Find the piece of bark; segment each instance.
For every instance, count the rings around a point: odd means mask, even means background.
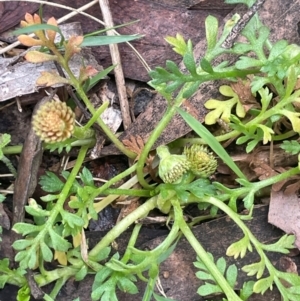
[[[190,9],[227,9],[232,10],[233,6],[228,4],[224,3],[224,0],[153,0],[151,1],[160,4],[162,4],[169,7],[171,6],[178,7],[182,7]]]
[[[23,18],[26,13],[32,13],[38,10],[39,6],[39,4],[37,3],[33,3],[25,1],[7,1],[3,2],[0,2],[0,33],[1,33],[11,28],[16,25],[18,25]]]
[[[299,43],[300,41],[297,31],[297,25],[299,18],[298,12],[300,9],[300,0],[287,0],[281,1],[277,5],[273,5],[273,1],[267,0],[262,8],[259,12],[260,17],[263,23],[271,29],[271,33],[270,40],[274,42],[280,39],[285,39],[292,43]],[[128,137],[140,135],[146,141],[158,122],[162,118],[167,106],[166,102],[160,95],[156,95],[151,103],[147,107],[145,112],[141,114],[128,130],[120,136],[120,140],[128,139]],[[211,98],[215,98],[219,95],[218,88],[220,84],[219,80],[202,84],[199,89],[189,100],[189,106],[192,107],[197,119],[202,123],[207,112],[204,103]],[[159,138],[154,146],[156,147],[162,144],[167,144],[187,134],[191,130],[179,115],[175,115],[170,123]],[[194,54],[195,58],[203,57],[206,47],[206,42],[204,38],[194,47]],[[117,154],[118,150],[113,146],[107,146],[102,151],[102,155]],[[236,10],[243,15],[246,11],[244,6],[240,6]],[[224,22],[219,25],[223,27]],[[236,12],[235,10],[230,15]]]
[[[127,1],[121,0],[111,0],[110,5],[115,26],[137,20],[138,22],[122,28],[118,28],[117,31],[122,34],[145,34],[144,38],[131,42],[152,69],[159,65],[164,65],[167,59],[173,60],[179,62],[180,58],[171,48],[164,39],[168,35],[176,35],[179,31],[185,38],[189,38],[196,44],[204,35],[204,20],[208,14],[216,15],[220,21],[227,14],[228,10],[219,9],[206,11],[202,10],[189,10],[185,7],[172,6],[172,3],[166,5],[146,0],[141,0],[133,1],[129,6]],[[120,51],[123,70],[125,77],[142,81],[149,81],[148,72],[140,62],[132,49],[127,44],[123,43],[118,45]],[[101,47],[93,47],[93,53],[99,64],[106,68],[112,64],[108,47],[103,46]],[[82,15],[78,15],[67,22],[76,21],[81,22],[84,33],[92,32],[101,29],[102,25]],[[67,11],[50,6],[45,6],[43,13],[46,20],[53,15],[57,18],[63,16]],[[101,19],[102,18],[99,5],[96,5],[86,11],[86,12]],[[72,6],[77,8],[86,3],[82,0],[76,0],[72,2]],[[71,3],[67,0],[60,0],[55,2],[66,5]]]

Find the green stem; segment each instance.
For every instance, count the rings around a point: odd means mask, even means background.
[[[295,175],[299,174],[299,167],[297,166],[287,171],[269,178],[262,181],[260,181],[254,184],[255,186],[255,190],[257,191],[263,188],[274,184],[289,178]]]
[[[91,195],[91,198],[95,198],[99,195],[101,194],[112,185],[120,181],[124,178],[132,174],[136,169],[137,164],[134,164],[123,172],[119,174],[113,178],[109,180],[100,187],[95,190]]]
[[[187,145],[188,144],[203,144],[203,145],[207,144],[207,140],[206,142],[203,138],[180,138],[174,142],[177,147],[183,147]],[[215,137],[216,140],[220,142],[225,141],[226,141],[233,138],[237,138],[241,133],[236,130],[235,130],[228,133],[222,135],[216,136]],[[292,130],[289,131],[283,134],[278,135],[274,135],[272,138],[273,141],[280,141],[285,140],[294,136],[298,134]]]
[[[201,138],[181,138],[176,141],[176,146],[178,147],[182,147],[189,143],[190,144],[201,144],[206,145],[207,143],[207,141],[205,139]],[[219,142],[226,141],[230,139],[235,138],[241,134],[239,131],[235,130],[234,130],[230,132],[222,135],[216,136],[215,139]]]
[[[248,182],[245,186],[242,186],[238,188],[232,189],[229,192],[227,189],[223,190],[222,187],[220,190],[224,192],[218,196],[219,199],[223,202],[224,202],[230,199],[235,199],[244,197],[250,192],[254,194],[258,192],[264,188],[289,178],[295,175],[299,174],[299,167],[295,167],[283,173],[274,176],[265,180],[253,183]],[[217,182],[216,185],[218,184]]]
[[[15,168],[9,159],[4,155],[3,155],[0,160],[4,163],[9,170],[11,174],[12,173],[15,176],[13,177],[17,177],[17,172]]]
[[[34,237],[33,243],[28,251],[29,257],[31,252],[36,252],[41,241],[44,241],[45,236],[48,234],[50,228],[52,228],[58,215],[63,208],[65,201],[67,198],[70,190],[81,167],[88,149],[88,147],[82,147],[79,152],[75,165],[70,174],[64,186],[54,207],[51,211],[51,213],[45,224],[42,226],[41,230],[35,238]]]
[[[85,139],[81,139],[71,142],[71,146],[74,147],[83,146],[87,146],[91,147],[95,145],[96,141],[94,138],[87,138]],[[2,149],[4,155],[8,155],[19,154],[22,152],[23,146],[24,145],[17,145],[15,146],[7,146]],[[44,144],[44,146],[47,150],[47,144]]]
[[[130,258],[132,253],[132,246],[133,248],[135,244],[139,234],[139,232],[142,226],[141,222],[140,224],[136,224],[132,231],[131,236],[129,241],[124,255],[123,256],[121,260],[122,263],[126,264]]]
[[[4,155],[19,154],[21,153],[23,146],[24,145],[18,145],[14,146],[7,146],[2,149]]]
[[[137,220],[145,216],[152,210],[156,207],[157,201],[157,196],[155,196],[146,201],[146,202],[139,207],[128,215],[117,224],[116,224],[114,228],[109,231],[102,239],[89,253],[90,256],[95,256],[104,248],[108,246],[131,225]]]
[[[156,247],[152,250],[150,251],[144,251],[136,249],[135,248],[134,252],[137,256],[139,255],[145,257],[145,259],[141,262],[136,265],[128,265],[126,266],[123,262],[119,265],[128,271],[126,272],[130,274],[135,273],[140,274],[147,269],[153,264],[157,264],[159,263],[159,259],[171,246],[178,238],[180,233],[179,232],[179,222],[175,219],[174,223],[171,230],[166,238]]]
[[[90,128],[97,120],[104,111],[108,108],[109,102],[108,101],[104,102],[96,111],[95,114],[93,114],[91,118],[83,127],[85,130]]]
[[[60,54],[59,62],[65,70],[69,76],[71,82],[74,87],[81,98],[84,102],[90,112],[94,115],[96,111],[95,110],[92,104],[84,92],[78,80],[73,74],[67,63],[61,55]],[[115,135],[110,129],[104,122],[101,118],[98,118],[97,122],[103,131],[106,135],[117,148],[128,157],[132,159],[136,157],[135,153],[127,149],[118,139]]]
[[[34,278],[37,284],[41,287],[51,283],[59,279],[64,278],[68,279],[69,278],[72,276],[74,276],[79,270],[79,269],[71,267],[62,267],[64,268],[59,268],[54,270],[48,271],[47,272],[45,275],[39,274],[35,275]]]
[[[6,279],[6,275],[7,277],[6,283],[8,283],[15,286],[22,287],[27,284],[27,280],[25,276],[20,274],[14,270],[12,270],[5,272],[6,271],[1,271],[1,277],[4,277],[1,279]]]
[[[182,210],[179,202],[177,199],[172,201],[173,206],[175,215],[175,220],[178,220],[180,229],[185,237],[193,248],[200,259],[206,266],[208,270],[222,290],[226,295],[228,300],[233,301],[241,301],[241,300],[218,269],[214,262],[210,258],[205,250],[194,235],[189,227],[184,220]]]
[[[108,188],[102,192],[102,194],[107,195],[125,195],[129,196],[146,197],[150,197],[151,195],[151,191],[147,190],[128,189],[118,189],[120,188],[112,189]]]
[[[253,125],[261,124],[262,123],[269,118],[275,115],[277,115],[280,110],[300,96],[300,90],[298,90],[288,97],[283,97],[276,105],[265,112],[263,114],[259,115],[246,124],[245,126],[248,128]]]
[[[94,191],[91,195],[91,199],[95,199],[97,196],[101,194],[112,185],[116,183],[126,177],[130,175],[136,170],[136,163],[129,168],[107,182],[99,188]],[[106,197],[100,202],[94,204],[94,209],[95,207],[96,212],[100,212],[102,210],[106,207],[116,199],[116,195],[110,194],[110,195]],[[120,189],[125,188],[129,188],[136,184],[138,181],[136,176],[134,176],[128,181],[122,185],[121,184]]]
[[[296,135],[298,135],[298,133],[294,132],[296,131],[291,130],[287,132],[282,134],[273,136],[272,139],[274,141],[282,141],[292,137]]]
[[[206,198],[201,201],[207,202],[219,208],[220,209],[235,222],[245,235],[248,236],[248,237],[250,241],[253,245],[261,258],[262,259],[264,260],[266,267],[271,275],[275,276],[276,270],[271,262],[264,252],[263,248],[263,244],[257,240],[257,239],[252,233],[248,227],[246,226],[242,220],[242,216],[241,216],[232,210],[225,204],[221,201],[215,198],[211,197]],[[281,282],[275,277],[274,280],[277,286]]]
[[[94,146],[96,142],[95,138],[87,138],[85,139],[80,139],[73,142],[71,144],[72,147],[81,146],[86,146],[90,147]]]
[[[181,91],[177,96],[172,106],[168,106],[166,111],[162,118],[154,129],[152,133],[146,143],[141,154],[137,163],[137,174],[139,181],[139,182],[144,188],[149,189],[153,189],[153,187],[146,182],[144,178],[144,173],[143,169],[149,152],[151,151],[152,147],[162,132],[166,127],[169,123],[176,112],[176,109],[181,106],[181,105],[185,99],[182,97],[183,91]]]
[[[80,150],[78,154],[77,159],[73,168],[62,190],[59,195],[59,197],[56,203],[54,208],[51,210],[51,214],[47,221],[44,228],[48,230],[49,227],[52,227],[55,220],[60,211],[63,209],[64,203],[68,196],[70,190],[81,168],[87,152],[88,148],[89,147],[85,146],[80,148]]]
[[[243,78],[247,76],[247,75],[259,73],[260,71],[259,69],[243,70],[238,70],[234,67],[231,67],[234,69],[221,72],[214,72],[209,74],[205,72],[199,73],[196,76],[192,75],[186,75],[185,78],[185,83],[195,83],[196,81],[200,81],[201,83],[223,79],[238,78]]]
[[[66,282],[69,278],[69,275],[68,277],[64,276],[66,277],[62,277],[58,279],[55,283],[54,287],[51,292],[49,296],[54,300],[55,300],[57,296]]]

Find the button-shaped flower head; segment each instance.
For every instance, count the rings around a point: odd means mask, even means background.
[[[66,105],[66,103],[54,100],[51,100],[40,107],[34,116],[32,122],[33,128],[37,135],[44,141],[48,143],[53,143],[63,141],[71,137],[74,131],[75,125],[75,115],[71,108]]]
[[[217,167],[217,161],[214,156],[213,153],[209,152],[207,148],[201,145],[193,144],[195,145],[193,145],[189,147],[185,147],[184,152],[187,158],[190,163],[190,169],[193,174],[199,177],[207,178],[208,177],[212,175],[215,171]]]
[[[171,154],[167,146],[159,146],[157,149],[157,155],[158,155],[160,159],[159,170],[159,175],[162,180],[166,183],[180,183],[184,174],[189,170],[190,164],[185,155],[179,155]]]

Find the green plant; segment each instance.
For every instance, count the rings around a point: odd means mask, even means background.
[[[15,169],[13,165],[8,158],[4,155],[3,151],[8,144],[9,144],[11,140],[11,136],[8,134],[0,134],[0,159],[7,167],[11,173],[15,176],[17,175],[16,169]]]
[[[72,36],[67,42],[58,27],[55,18],[50,18],[46,24],[43,24],[39,15],[31,15],[27,13],[25,16],[25,21],[21,21],[22,28],[14,33],[19,34],[18,38],[21,43],[27,46],[42,46],[42,49],[47,49],[48,53],[36,50],[29,51],[25,57],[27,61],[34,63],[39,63],[49,61],[55,61],[60,65],[69,77],[69,79],[63,77],[56,73],[50,72],[43,72],[35,84],[43,86],[51,86],[57,84],[68,84],[72,85],[88,109],[93,115],[92,122],[97,122],[103,131],[116,146],[129,157],[134,157],[135,155],[124,147],[123,145],[110,130],[98,115],[88,98],[85,92],[94,85],[95,81],[90,84],[90,77],[95,76],[98,80],[104,77],[113,68],[109,68],[99,73],[91,66],[82,66],[78,78],[75,77],[70,68],[68,63],[75,54],[80,52],[82,46],[88,46],[103,45],[107,43],[116,43],[133,40],[141,36],[133,36],[113,37],[108,41],[104,42],[105,38],[92,36],[82,37],[84,36]],[[89,130],[92,124],[91,122],[81,129],[81,138],[85,138],[88,131],[88,137],[92,135]],[[60,33],[61,39],[59,43],[55,42],[56,33]],[[33,38],[23,33],[35,32],[36,38]]]
[[[213,295],[211,294],[222,293],[221,289],[217,283],[215,283],[215,280],[211,275],[207,269],[205,264],[201,260],[197,260],[199,261],[194,262],[194,266],[200,270],[195,274],[199,279],[207,281],[198,290],[198,294],[202,296]],[[232,288],[234,288],[237,279],[238,273],[237,267],[233,264],[226,269],[227,264],[225,258],[219,258],[216,263],[218,270],[225,276],[227,281]],[[244,301],[248,299],[253,293],[253,289],[254,281],[245,282],[238,296]],[[208,253],[212,261],[214,260],[212,254]]]
[[[210,16],[206,19],[207,52],[199,64],[194,57],[192,43],[179,36],[165,38],[182,57],[186,70],[182,71],[173,61],[166,61],[166,68],[158,67],[150,72],[152,86],[165,97],[168,104],[166,112],[149,137],[135,164],[100,187],[96,187],[91,173],[82,165],[91,141],[87,144],[82,144],[74,167],[70,173],[62,172],[65,182],[49,172],[39,180],[42,187],[49,194],[41,199],[47,204],[43,209],[33,199],[25,209],[33,218],[33,224],[23,222],[15,225],[12,229],[23,236],[12,245],[18,251],[15,259],[19,264],[19,270],[10,270],[6,260],[2,261],[3,268],[0,273],[2,284],[11,283],[24,287],[22,293],[29,294],[25,272],[27,268],[33,269],[37,268],[34,279],[40,287],[55,282],[52,292],[43,299],[53,301],[64,283],[72,276],[79,281],[84,279],[87,274],[95,274],[91,295],[93,300],[117,300],[117,289],[133,294],[138,291],[135,282],[139,279],[148,283],[142,300],[169,300],[154,293],[154,287],[158,277],[160,263],[171,254],[181,236],[185,237],[195,251],[197,258],[195,265],[200,271],[195,275],[206,282],[197,292],[202,295],[218,292],[224,294],[227,300],[234,301],[246,300],[253,293],[263,293],[275,283],[285,301],[299,299],[300,276],[278,271],[267,257],[267,251],[286,253],[292,248],[295,239],[293,235],[286,235],[273,244],[263,244],[255,237],[247,226],[247,220],[251,219],[255,194],[262,189],[299,173],[299,166],[262,181],[251,183],[218,141],[239,137],[237,143],[242,144],[249,141],[247,151],[251,151],[260,143],[284,139],[299,132],[299,114],[295,103],[299,102],[299,92],[296,88],[297,78],[300,74],[299,62],[300,54],[299,47],[280,40],[273,45],[268,39],[269,29],[260,22],[258,15],[254,16],[242,32],[246,42],[238,43],[228,50],[221,46],[240,17],[236,15],[224,25],[224,29],[219,38],[217,18]],[[211,217],[221,210],[233,220],[243,232],[243,238],[227,247],[227,255],[236,258],[246,256],[248,251],[257,251],[261,261],[244,266],[243,272],[258,279],[254,282],[246,282],[239,293],[235,292],[234,285],[237,275],[237,268],[233,264],[226,269],[226,261],[221,258],[215,263],[212,255],[207,252],[191,231],[193,223],[189,224],[183,218],[184,207],[192,203],[197,204],[200,209],[211,207]],[[89,101],[83,88],[92,72],[87,66],[76,79],[67,66],[70,56],[78,51],[84,40],[80,37],[75,37],[67,42],[62,38],[60,45],[54,43],[55,32],[59,32],[54,20],[50,20],[47,25],[41,23],[39,18],[26,15],[26,32],[36,31],[38,39],[20,38],[28,45],[39,45],[49,49],[49,53],[36,51],[25,57],[32,61],[56,60],[69,75],[69,79],[44,73],[39,81],[40,85],[45,80],[50,84],[65,82],[73,86],[93,116],[87,125],[83,126],[81,139],[96,121],[110,139],[130,158],[137,156],[126,149],[107,128]],[[162,243],[151,251],[138,250],[135,246],[141,225],[135,225],[124,256],[112,253],[110,246],[116,238],[138,220],[146,215],[156,207],[174,221],[170,233]],[[213,123],[220,117],[229,124],[231,132],[215,137],[198,121],[180,108],[183,101],[194,93],[203,82],[226,78],[229,84],[219,89],[222,94],[232,98],[226,101],[210,100],[206,105],[214,111],[207,115],[207,123]],[[85,246],[83,232],[90,218],[97,219],[97,214],[120,195],[146,197],[146,201],[122,220],[112,229],[89,251]],[[177,148],[175,155],[170,147],[162,146],[157,149],[157,154],[160,158],[158,172],[164,183],[149,183],[145,179],[145,164],[154,143],[177,111],[200,138],[183,139],[184,149]],[[208,144],[217,156],[224,161],[237,176],[238,187],[231,189],[218,182],[211,183],[208,178],[216,169],[216,158],[203,144]],[[255,96],[255,104],[248,110],[234,83],[248,88],[248,95]],[[233,65],[226,61],[214,66],[214,59],[228,53],[236,56],[237,60]],[[275,128],[282,120],[285,115],[292,127],[282,134],[276,134]],[[51,146],[72,148],[78,138],[72,137]],[[57,259],[61,265],[52,270],[46,270],[44,263],[50,261]],[[110,188],[116,183],[135,172],[135,176],[119,188]],[[238,214],[237,201],[242,201],[249,211],[248,215]],[[230,1],[230,3],[242,2],[250,6],[255,2],[250,0]],[[98,195],[108,195],[99,203],[93,202]],[[299,146],[283,144],[296,153]],[[289,282],[289,287],[282,286],[282,278]],[[64,205],[66,201],[73,212],[66,211]],[[141,185],[140,189],[132,188],[137,182]],[[68,237],[73,237],[73,243],[69,242]],[[187,145],[191,142],[198,142],[192,146]],[[81,180],[76,180],[78,174]]]

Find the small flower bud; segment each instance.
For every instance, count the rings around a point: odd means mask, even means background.
[[[217,161],[212,153],[209,152],[207,148],[201,145],[200,145],[195,144],[190,147],[185,147],[184,152],[187,158],[190,163],[190,169],[193,174],[199,177],[207,178],[208,177],[212,175],[215,171],[217,167]]]
[[[167,146],[159,146],[157,149],[157,153],[160,158],[159,171],[159,175],[162,180],[166,183],[179,183],[182,179],[183,175],[187,172],[190,166],[190,164],[185,155],[178,155],[170,154],[170,153]]]
[[[73,111],[63,102],[53,100],[48,102],[39,108],[37,112],[34,116],[32,122],[33,128],[37,135],[44,141],[48,143],[53,143],[63,141],[70,137],[73,133],[75,125],[75,115]]]

